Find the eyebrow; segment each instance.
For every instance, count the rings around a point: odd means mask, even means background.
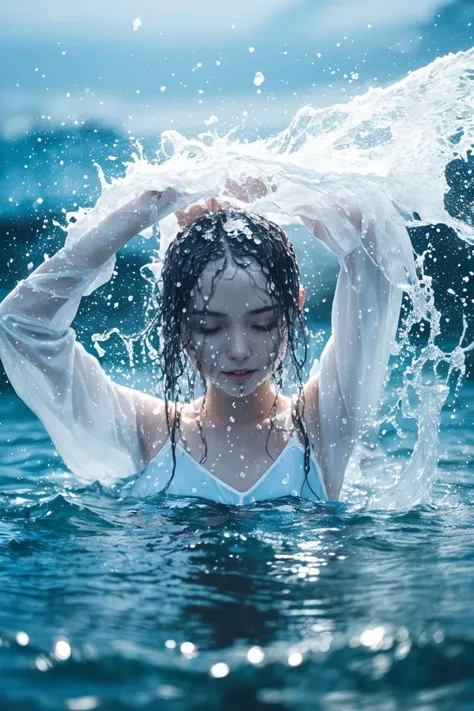
[[[227,317],[227,314],[215,311],[209,310],[200,310],[194,309],[190,311],[190,315],[195,315],[200,316],[204,315],[218,317]],[[264,306],[247,312],[248,315],[258,315],[272,311],[276,311],[276,306]]]

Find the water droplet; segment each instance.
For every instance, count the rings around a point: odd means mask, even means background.
[[[255,646],[249,649],[247,653],[247,657],[248,661],[254,664],[259,664],[264,660],[265,654],[261,647]]]
[[[368,628],[363,631],[360,636],[360,641],[361,645],[375,650],[379,649],[384,637],[385,629],[381,626],[372,628]]]
[[[298,652],[295,652],[289,655],[288,662],[289,666],[293,666],[293,667],[297,666],[301,664],[303,660],[302,654]]]
[[[66,708],[70,711],[93,711],[101,706],[101,702],[99,698],[95,696],[84,696],[82,697],[71,698],[66,701]]]
[[[52,664],[50,659],[45,655],[39,655],[35,660],[35,664],[38,670],[44,672],[48,671],[49,668],[51,668]]]
[[[182,654],[186,654],[187,655],[192,654],[194,653],[196,649],[195,645],[191,642],[183,642],[180,647],[180,650]]]
[[[226,677],[229,673],[229,668],[227,664],[223,663],[216,663],[211,667],[210,671],[210,675],[216,678],[222,678]]]
[[[29,635],[25,632],[21,631],[17,633],[16,638],[18,645],[23,646],[27,646],[29,643]]]
[[[70,658],[72,652],[71,647],[67,639],[59,639],[55,641],[53,649],[53,654],[57,660],[64,661]]]

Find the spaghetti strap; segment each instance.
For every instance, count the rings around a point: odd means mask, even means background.
[[[290,397],[291,403],[291,414],[292,436],[296,437],[300,443],[304,446],[304,441],[302,441],[301,432],[301,426],[297,417],[301,414],[302,415],[302,411],[300,411],[300,393],[295,393]],[[306,425],[302,416],[301,419],[301,420],[306,427]]]
[[[176,402],[176,408],[175,412],[176,420],[176,425],[180,430],[181,422],[182,404],[178,402]]]
[[[182,444],[183,448],[187,451],[189,451],[189,444],[186,436],[181,426],[182,419],[182,415],[183,403],[177,402],[176,405],[176,421],[177,435],[178,435],[176,440],[177,444]]]
[[[181,426],[182,418],[182,410],[183,406],[182,403],[176,402],[176,423],[178,435],[177,442],[181,439],[185,448],[187,444],[187,440]]]

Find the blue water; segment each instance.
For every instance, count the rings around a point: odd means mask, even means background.
[[[411,509],[393,511],[370,510],[349,504],[320,505],[292,499],[235,509],[194,499],[163,497],[147,502],[120,501],[119,489],[107,490],[96,484],[82,488],[65,470],[40,423],[15,396],[0,396],[0,675],[1,710],[96,709],[118,711],[126,709],[405,709],[427,711],[472,709],[474,694],[474,632],[472,605],[474,590],[474,557],[472,539],[474,520],[474,383],[466,383],[454,412],[446,410],[442,425],[439,476],[426,502]]]

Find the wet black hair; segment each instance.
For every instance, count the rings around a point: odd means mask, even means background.
[[[261,215],[238,209],[230,209],[202,215],[179,233],[167,249],[161,273],[161,285],[157,313],[147,329],[149,335],[158,333],[158,350],[168,431],[172,448],[173,466],[172,474],[162,493],[168,489],[176,471],[176,447],[180,432],[179,404],[184,395],[194,392],[196,380],[199,376],[204,390],[203,409],[206,397],[206,384],[195,365],[191,363],[187,351],[191,346],[191,333],[186,315],[190,301],[199,289],[200,277],[208,264],[215,261],[219,263],[212,281],[212,296],[216,280],[231,262],[245,269],[254,260],[258,263],[267,279],[267,287],[277,310],[280,340],[286,335],[287,345],[284,357],[278,361],[276,356],[272,375],[277,391],[270,413],[270,428],[267,439],[267,449],[276,414],[278,393],[282,389],[284,373],[297,385],[298,394],[292,408],[292,421],[304,444],[304,463],[305,481],[311,489],[308,479],[310,468],[310,444],[303,418],[304,409],[303,370],[308,355],[307,328],[303,312],[299,305],[300,276],[297,257],[292,244],[284,231],[276,224]],[[200,421],[198,425],[204,448],[201,464],[207,459],[207,446]]]

